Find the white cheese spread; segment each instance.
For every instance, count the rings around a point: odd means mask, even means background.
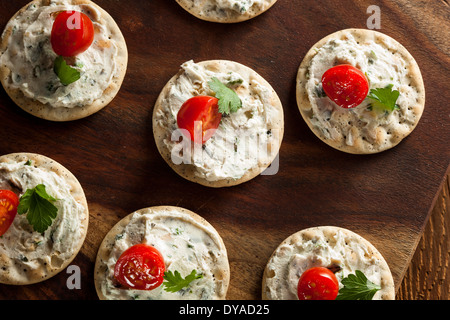
[[[298,299],[297,292],[298,281],[303,272],[313,267],[329,267],[338,266],[342,269],[335,274],[339,282],[340,289],[343,287],[341,280],[350,274],[354,274],[356,270],[362,271],[368,279],[375,284],[380,286],[382,282],[381,275],[383,274],[381,265],[382,261],[376,258],[372,250],[364,242],[356,241],[349,241],[348,237],[339,229],[334,236],[332,241],[322,233],[318,233],[311,239],[307,241],[299,240],[282,244],[276,251],[268,263],[266,273],[273,276],[266,279],[267,296],[274,300],[294,300]],[[381,292],[379,290],[372,299],[379,300]]]
[[[105,25],[101,24],[101,12],[95,7],[88,4],[72,5],[66,0],[51,0],[49,6],[39,6],[33,3],[8,23],[6,30],[12,27],[12,31],[6,51],[0,57],[0,64],[11,70],[11,81],[8,85],[13,89],[20,89],[26,97],[57,108],[63,107],[70,108],[89,105],[99,98],[112,82],[113,77],[117,75],[118,71],[116,60],[118,49],[116,43],[110,38],[110,32]],[[50,40],[52,27],[58,11],[71,10],[82,12],[92,20],[95,32],[93,44],[84,52],[75,57],[74,66],[81,74],[81,78],[68,86],[63,85],[54,71],[54,62],[57,56],[53,50]]]
[[[254,78],[246,79],[236,72],[216,72],[209,70],[191,60],[181,65],[183,72],[173,84],[156,117],[157,124],[172,133],[177,131],[177,114],[184,102],[196,95],[214,95],[208,84],[214,76],[225,84],[233,83],[231,88],[235,90],[242,102],[242,107],[238,111],[222,117],[219,127],[211,138],[202,147],[186,138],[179,142],[180,135],[169,135],[170,139],[165,139],[164,143],[171,152],[175,163],[183,161],[195,166],[196,170],[195,174],[200,177],[209,181],[216,181],[224,179],[239,179],[249,170],[269,162],[275,157],[272,153],[277,151],[279,146],[273,146],[272,131],[276,120],[280,118],[279,111],[269,102],[272,97],[272,91],[266,86]],[[190,150],[190,155],[181,154],[183,150]]]
[[[212,2],[215,2],[219,10],[232,10],[238,13],[243,13],[247,12],[249,8],[253,6],[257,6],[262,7],[268,1],[264,0],[216,0]]]
[[[363,139],[370,143],[375,144],[383,143],[380,139],[380,130],[383,130],[385,139],[389,139],[389,135],[395,131],[400,133],[410,132],[417,120],[416,116],[411,107],[415,105],[418,98],[418,91],[410,85],[411,77],[407,63],[400,55],[387,49],[391,46],[388,41],[383,45],[370,40],[362,42],[357,42],[352,35],[348,34],[346,39],[331,39],[320,48],[316,48],[317,53],[311,60],[307,76],[309,77],[306,85],[306,89],[312,109],[311,123],[327,139],[336,140],[343,135],[346,139],[345,143],[349,146],[353,146],[357,134],[362,135]],[[397,103],[399,108],[391,112],[382,113],[371,110],[371,100],[367,98],[357,107],[349,109],[341,108],[324,94],[320,80],[327,69],[340,64],[350,64],[365,73],[370,85],[370,89],[383,88],[391,84],[393,85],[393,90],[398,90],[400,94]],[[362,128],[360,132],[354,131],[354,127]]]
[[[215,234],[215,230],[211,230],[193,219],[174,210],[162,213],[154,212],[150,214],[135,212],[121,234],[116,235],[109,259],[105,262],[108,268],[106,278],[101,284],[101,290],[106,299],[113,300],[141,299],[146,300],[185,300],[213,299],[220,290],[222,279],[217,279],[212,272],[219,260],[225,258],[221,242]],[[117,260],[124,251],[132,246],[141,243],[145,243],[154,247],[163,255],[166,271],[179,272],[183,278],[190,274],[192,270],[196,270],[198,274],[203,274],[202,278],[194,280],[189,286],[177,292],[166,292],[163,285],[151,290],[136,290],[119,288],[114,278],[114,270]]]
[[[19,197],[29,190],[40,184],[44,184],[49,195],[57,199],[53,204],[57,207],[57,216],[49,228],[42,234],[35,231],[28,221],[25,214],[21,215],[17,214],[11,226],[0,239],[0,256],[7,256],[20,268],[26,269],[31,275],[34,270],[40,270],[50,268],[55,269],[60,268],[64,263],[73,256],[78,247],[80,242],[86,231],[80,222],[86,218],[86,209],[74,199],[70,192],[71,186],[61,177],[53,172],[41,169],[32,165],[28,165],[23,162],[12,162],[10,163],[0,163],[0,189],[12,190],[18,193]]]

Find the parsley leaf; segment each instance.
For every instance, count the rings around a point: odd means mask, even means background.
[[[163,285],[165,286],[164,290],[168,292],[177,292],[186,287],[193,281],[197,279],[203,278],[203,274],[197,274],[196,270],[192,270],[192,272],[187,276],[183,279],[181,275],[177,270],[174,274],[172,271],[165,272],[164,275],[164,280]]]
[[[55,61],[54,64],[54,71],[60,80],[63,85],[66,86],[80,79],[82,77],[81,76],[80,72],[76,69],[67,64],[63,56],[58,56]]]
[[[229,88],[224,84],[217,79],[218,78],[213,77],[208,83],[212,91],[214,91],[217,99],[219,99],[218,105],[219,107],[219,112],[223,114],[229,114],[236,111],[242,107],[242,102],[236,92]]]
[[[27,213],[27,218],[28,222],[32,225],[35,231],[42,233],[46,231],[48,227],[52,224],[52,220],[56,218],[57,214],[57,207],[52,204],[52,201],[56,201],[56,199],[49,195],[47,193],[43,184],[38,184],[35,188],[27,190],[21,197],[19,201],[18,212],[19,214],[23,214]]]
[[[354,274],[350,274],[345,278],[341,280],[344,287],[340,289],[336,300],[371,300],[377,291],[382,288],[368,280],[366,276],[360,270],[356,270]]]
[[[393,85],[391,84],[383,88],[371,89],[367,98],[374,100],[372,104],[372,109],[370,110],[377,109],[383,111],[391,112],[399,106],[396,103],[396,102],[400,94],[399,90],[392,90]]]

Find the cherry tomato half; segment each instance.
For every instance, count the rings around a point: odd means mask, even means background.
[[[352,108],[358,106],[367,96],[369,89],[369,84],[365,75],[358,69],[350,65],[338,65],[327,70],[322,77],[322,83],[323,89],[327,96],[339,106],[345,108]]]
[[[338,294],[339,288],[339,283],[334,273],[328,269],[323,267],[314,267],[305,271],[301,276],[298,283],[297,291],[299,300],[335,300]]]
[[[94,27],[92,22],[88,16],[83,13],[74,11],[64,11],[58,14],[53,24],[51,35],[51,41],[52,47],[56,54],[66,57],[75,56],[87,50],[94,40]]]
[[[151,290],[156,288],[162,284],[165,270],[165,266],[163,258],[160,252],[154,247],[144,244],[137,244],[124,251],[119,258],[115,266],[114,272],[114,276],[117,281],[125,287],[138,290]]]
[[[8,230],[12,223],[17,213],[17,208],[19,204],[19,199],[17,195],[13,192],[9,190],[0,190],[0,236],[4,234]]]
[[[177,115],[177,123],[179,128],[185,129],[189,132],[191,140],[195,142],[197,138],[199,143],[200,137],[195,137],[201,133],[202,143],[205,143],[212,136],[219,125],[222,117],[222,115],[219,111],[218,106],[218,99],[210,96],[195,96],[195,97],[188,99],[182,106]]]

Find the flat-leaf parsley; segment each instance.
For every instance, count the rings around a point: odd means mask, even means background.
[[[354,274],[350,274],[345,278],[341,280],[344,287],[340,289],[336,300],[371,300],[377,291],[382,288],[368,280],[366,276],[360,270],[356,270]]]
[[[80,72],[76,69],[67,64],[63,56],[58,56],[55,61],[54,64],[54,71],[60,80],[63,85],[66,86],[80,79],[82,77],[81,76]]]
[[[186,287],[193,281],[197,279],[203,278],[203,274],[197,274],[196,270],[192,270],[192,271],[189,275],[184,278],[182,278],[181,274],[177,271],[174,272],[170,271],[164,273],[164,280],[163,285],[165,286],[164,290],[168,292],[177,292]]]
[[[208,82],[209,86],[210,86],[211,90],[215,92],[215,95],[218,100],[219,112],[223,114],[229,114],[236,111],[242,107],[242,102],[236,92],[229,88],[224,84],[217,79],[218,78],[213,77],[211,81]]]
[[[29,223],[33,226],[34,230],[43,234],[52,223],[53,219],[55,219],[57,215],[57,207],[52,204],[56,199],[47,194],[44,184],[38,184],[34,189],[29,189],[20,197],[18,209],[18,214],[27,214],[26,216]]]
[[[373,110],[378,110],[384,112],[391,112],[399,106],[396,103],[400,93],[398,90],[392,90],[393,86],[392,83],[384,88],[371,89],[367,97],[373,100],[371,104]]]

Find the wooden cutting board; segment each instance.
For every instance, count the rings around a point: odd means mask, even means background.
[[[129,68],[121,90],[115,100],[100,112],[85,119],[68,123],[55,123],[38,119],[22,111],[0,89],[0,154],[25,151],[39,153],[55,159],[74,173],[84,188],[90,207],[90,222],[88,234],[82,250],[72,263],[81,268],[81,289],[68,290],[66,283],[69,276],[65,270],[43,283],[27,286],[0,286],[0,299],[97,299],[93,281],[94,260],[103,237],[118,220],[137,209],[157,205],[177,205],[193,210],[208,220],[221,233],[228,250],[232,278],[227,299],[260,299],[261,279],[266,262],[279,243],[294,232],[311,226],[332,225],[348,228],[367,238],[381,251],[391,268],[397,289],[401,281],[419,240],[449,164],[449,50],[450,11],[447,1],[301,0],[280,0],[266,13],[248,22],[226,25],[204,22],[185,12],[174,0],[139,0],[125,1],[97,0],[99,4],[115,18],[127,41],[129,53]],[[272,84],[284,106],[285,134],[280,153],[280,170],[275,176],[260,176],[249,182],[232,188],[210,189],[184,180],[174,173],[158,154],[152,133],[152,109],[161,89],[182,63],[191,59],[198,61],[216,59],[234,60],[253,68]],[[426,107],[419,125],[410,136],[394,149],[376,155],[360,156],[346,154],[332,149],[316,138],[303,121],[297,107],[295,95],[295,79],[298,67],[305,54],[316,41],[337,30],[354,27],[367,29],[367,7],[375,4],[381,8],[381,31],[397,39],[412,53],[421,68],[426,88]],[[26,4],[28,0],[0,0],[0,28],[4,28],[10,17]]]

